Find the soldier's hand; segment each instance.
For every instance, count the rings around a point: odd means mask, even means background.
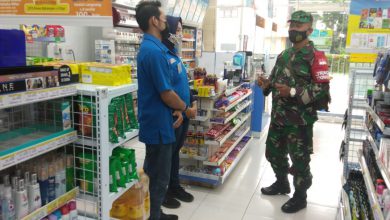
[[[270,84],[270,80],[261,75],[258,78],[257,82],[258,86],[259,86],[263,89],[265,89],[269,88]]]
[[[281,97],[288,98],[286,97],[290,97],[290,92],[291,88],[288,86],[283,84],[275,83],[275,87],[278,91],[278,95]]]

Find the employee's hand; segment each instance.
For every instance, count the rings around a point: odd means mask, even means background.
[[[281,97],[288,98],[286,97],[290,97],[290,92],[291,88],[288,86],[283,84],[275,83],[275,87],[278,91],[278,95]]]
[[[177,117],[177,119],[174,123],[173,126],[175,129],[181,126],[181,125],[183,121],[183,116],[181,111],[175,111],[173,114],[173,116]]]
[[[258,78],[257,82],[258,86],[259,86],[263,89],[265,89],[269,88],[270,84],[270,80],[265,77],[261,75]]]
[[[195,106],[192,107],[187,109],[185,113],[187,118],[192,119],[196,117],[197,113],[197,107]]]

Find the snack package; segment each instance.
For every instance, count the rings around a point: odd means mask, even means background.
[[[126,100],[126,96],[123,96],[121,97],[124,109],[124,114],[125,118],[124,122],[125,126],[125,131],[127,132],[131,131],[131,123],[129,114],[128,105]]]
[[[119,132],[117,129],[118,120],[118,116],[115,102],[111,102],[109,106],[109,141],[112,143],[117,143],[119,142],[118,139],[120,135],[119,136]]]
[[[118,103],[120,115],[122,120],[121,121],[122,123],[118,125],[121,126],[123,133],[120,135],[124,138],[126,138],[126,136],[125,132],[128,131],[126,124],[127,124],[126,121],[125,105],[124,98],[123,96],[119,97],[118,98]]]
[[[133,98],[131,93],[125,95],[125,99],[127,107],[128,114],[130,118],[131,128],[134,129],[139,129],[139,125],[135,115],[133,103]]]
[[[115,174],[116,181],[118,186],[121,187],[126,187],[126,179],[122,171],[122,166],[120,161],[118,157],[112,156],[113,163],[116,169]]]
[[[93,133],[93,128],[95,125],[94,114],[95,116],[95,109],[92,103],[94,101],[89,98],[83,96],[79,96],[79,100],[78,104],[79,110],[78,112],[79,116],[78,118],[79,122],[78,131],[82,136],[91,137],[92,137]]]
[[[109,189],[110,187],[110,192],[118,192],[117,180],[116,175],[117,171],[116,164],[113,158],[111,156],[110,160],[109,169],[110,182]]]

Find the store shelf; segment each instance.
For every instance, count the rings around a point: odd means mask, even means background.
[[[235,92],[242,87],[243,83],[241,83],[241,84],[235,87],[230,89],[226,89],[225,94],[224,92],[225,96],[229,96],[233,94]]]
[[[196,172],[192,172],[184,170],[185,169],[180,169],[179,172],[180,179],[188,180],[191,181],[196,182],[209,184],[215,186],[219,185],[220,183],[220,176],[218,176],[210,174],[205,174]]]
[[[7,150],[0,152],[0,170],[2,170],[15,165],[31,159],[38,156],[73,142],[77,139],[77,135],[76,131],[72,130],[65,130],[67,131],[58,132],[41,139],[41,142],[37,143],[33,143],[32,145],[23,145]]]
[[[358,153],[359,157],[359,163],[361,167],[364,179],[365,184],[367,189],[367,194],[369,198],[370,203],[373,214],[375,220],[384,220],[383,214],[381,210],[380,204],[379,204],[375,189],[366,162],[361,149]]]
[[[368,133],[367,138],[369,141],[376,156],[377,158],[379,154],[378,150],[379,148],[378,146],[374,140],[370,133]]]
[[[116,193],[110,193],[109,197],[109,201],[110,201],[109,207],[112,207],[112,205],[114,202],[115,201],[126,192],[135,185],[138,181],[132,181],[134,182],[127,183],[125,188],[120,187],[118,188],[118,192]]]
[[[20,105],[24,105],[32,103],[40,102],[44,101],[63,97],[76,95],[77,91],[75,86],[79,84],[72,85],[64,86],[59,87],[43,89],[31,91],[15,93],[11,94],[0,95],[0,109],[12,107]]]
[[[125,133],[126,137],[127,138],[123,138],[119,137],[118,140],[120,142],[116,143],[109,143],[108,145],[110,149],[110,152],[117,147],[121,146],[130,140],[138,136],[139,132],[139,130],[138,129],[134,129],[133,131]],[[75,143],[81,145],[92,146],[96,147],[97,145],[97,139],[87,138],[88,137],[84,137],[82,138],[77,140]]]
[[[389,173],[382,162],[379,157],[379,153],[378,149],[380,149],[375,142],[371,135],[369,133],[368,138],[368,139],[374,151],[376,159],[377,164],[383,178],[386,184],[386,186],[390,186],[390,177]]]
[[[182,38],[182,41],[190,42],[194,42],[196,40],[193,38]]]
[[[98,90],[107,90],[107,96],[110,97],[116,97],[127,94],[131,92],[133,92],[137,91],[138,87],[137,83],[134,79],[132,84],[128,84],[119,86],[104,86],[100,85],[84,84],[78,84],[77,87],[77,91],[79,95],[85,95],[94,96],[96,95]]]
[[[249,113],[244,116],[239,124],[238,124],[228,133],[220,140],[219,141],[215,140],[207,140],[206,139],[205,144],[209,145],[213,145],[222,146],[224,142],[233,135],[235,131],[249,119],[251,115],[251,113]]]
[[[226,124],[236,117],[236,116],[249,106],[251,105],[252,101],[250,101],[245,104],[245,105],[241,107],[237,110],[231,115],[227,118],[225,119],[224,123],[212,122],[210,123],[217,124]]]
[[[191,159],[200,161],[204,161],[207,160],[207,157],[203,157],[195,155],[196,156],[189,156],[188,154],[184,154],[180,153],[179,155],[181,159]]]
[[[79,190],[78,187],[76,187],[53,201],[42,207],[36,210],[27,216],[21,219],[24,220],[40,220],[45,217],[49,215],[69,202],[75,199],[77,195]]]
[[[214,109],[214,111],[223,111],[227,112],[228,111],[239,104],[240,103],[245,99],[251,95],[252,93],[252,91],[249,91],[249,92],[234,102],[228,106],[224,108],[220,109]]]
[[[205,122],[210,119],[209,118],[208,116],[207,116],[197,116],[193,119],[190,120],[193,121]]]
[[[379,117],[373,110],[372,108],[367,108],[367,111],[373,119],[373,120],[379,128],[383,133],[384,135],[388,135],[389,137],[390,133],[390,128],[386,127],[382,120]]]
[[[226,158],[231,152],[240,142],[247,134],[250,130],[250,127],[248,127],[243,134],[239,137],[237,139],[233,144],[220,159],[216,162],[204,161],[203,163],[204,165],[213,166],[219,166],[224,162]]]
[[[183,62],[188,62],[195,61],[195,59],[182,59]]]
[[[368,106],[367,101],[368,100],[364,99],[356,98],[358,99],[353,99],[352,107],[355,109],[360,109],[365,110],[370,107],[369,106],[369,104]]]
[[[227,170],[221,178],[220,180],[221,184],[223,184],[233,171],[234,169],[237,165],[241,159],[248,149],[249,147],[248,145],[251,143],[252,139],[252,137],[246,144],[244,148],[240,151],[238,155],[233,162],[228,168]]]

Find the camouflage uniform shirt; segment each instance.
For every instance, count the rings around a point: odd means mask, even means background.
[[[302,125],[312,125],[317,119],[317,111],[316,102],[325,97],[329,94],[329,84],[314,83],[311,74],[311,65],[314,59],[314,54],[315,48],[313,42],[310,41],[307,45],[300,49],[294,49],[293,47],[285,50],[278,56],[275,67],[273,69],[269,78],[271,83],[271,87],[264,91],[264,95],[269,95],[272,91],[272,104],[271,123],[279,126]],[[295,97],[281,98],[278,93],[278,90],[274,87],[275,83],[283,84],[296,89],[296,93]]]

